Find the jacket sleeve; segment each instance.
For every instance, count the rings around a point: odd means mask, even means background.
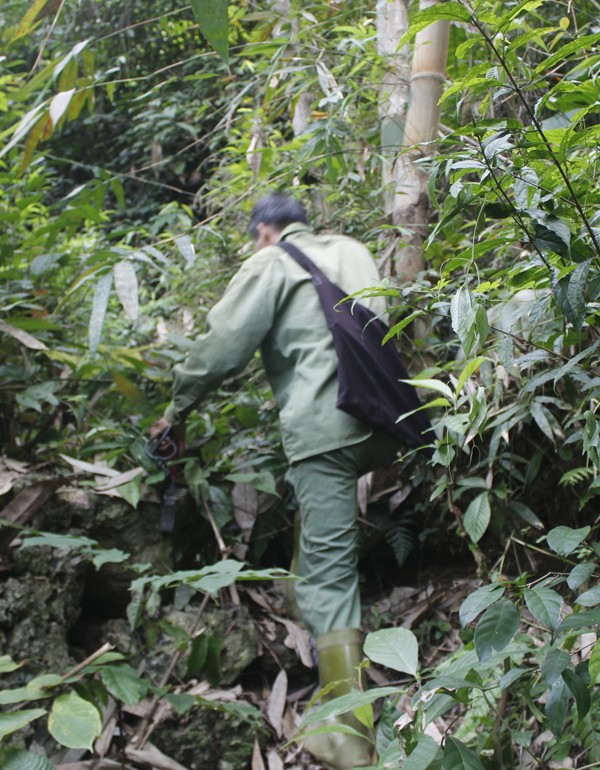
[[[245,263],[231,280],[222,298],[209,312],[206,320],[207,330],[195,340],[185,363],[176,365],[173,369],[172,401],[165,413],[166,419],[173,424],[180,422],[210,391],[214,389],[226,378],[241,372],[272,327],[284,277],[279,260],[275,257],[267,260],[265,252],[260,252]]]

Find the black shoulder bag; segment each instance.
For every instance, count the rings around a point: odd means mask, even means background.
[[[425,446],[434,440],[431,424],[423,411],[418,411],[397,423],[401,416],[422,406],[414,387],[404,382],[409,376],[392,341],[384,345],[383,340],[390,329],[366,307],[358,302],[342,302],[348,296],[341,288],[329,280],[321,270],[299,249],[291,243],[283,241],[277,244],[302,267],[310,273],[332,335],[338,360],[338,390],[337,407],[364,422],[383,431],[399,441],[412,447],[423,447],[429,456],[431,448]]]

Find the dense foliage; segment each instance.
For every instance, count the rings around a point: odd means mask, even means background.
[[[593,1],[573,5],[449,1],[413,14],[407,41],[422,27],[441,17],[452,21],[448,84],[442,99],[442,137],[416,161],[427,172],[432,210],[423,271],[413,283],[371,288],[389,297],[395,337],[409,353],[436,430],[434,459],[428,468],[412,454],[398,463],[398,478],[407,491],[398,513],[376,519],[401,561],[416,534],[432,553],[472,554],[483,585],[462,604],[463,645],[429,671],[419,672],[409,632],[372,638],[365,651],[372,660],[411,676],[411,687],[400,693],[407,717],[385,706],[378,741],[382,762],[403,760],[403,767],[594,767],[598,756],[600,649],[588,632],[598,625],[597,513],[600,461],[598,296],[600,289],[600,194],[599,175],[600,29]],[[217,3],[213,27],[202,16],[202,4],[88,2],[12,2],[0,12],[0,35],[7,55],[0,57],[0,354],[0,442],[7,457],[53,467],[55,476],[110,468],[116,491],[135,507],[145,486],[163,477],[143,454],[143,433],[168,399],[169,367],[184,356],[194,333],[241,257],[248,253],[245,215],[262,190],[292,187],[308,201],[317,227],[333,227],[365,240],[378,255],[387,251],[393,231],[383,212],[377,103],[383,66],[376,45],[375,7],[359,2],[256,6],[240,1],[230,5]],[[267,388],[254,362],[242,379],[226,382],[190,421],[190,437],[199,450],[185,461],[185,480],[202,511],[211,511],[229,546],[242,538],[232,525],[229,489],[239,479],[274,494],[283,463]],[[273,496],[272,509],[254,533],[248,556],[258,568],[287,501]],[[72,680],[54,675],[1,702],[33,701]],[[456,718],[440,749],[424,728],[450,709]],[[138,577],[134,622],[143,590],[156,597],[160,578]],[[294,131],[295,110],[306,93],[312,98],[308,123]],[[383,693],[376,690],[336,707],[365,707]],[[77,712],[76,694],[60,694],[55,702]],[[139,697],[144,686],[127,671],[120,674]],[[39,712],[12,721],[2,734],[11,734]],[[4,672],[18,664],[0,659]]]

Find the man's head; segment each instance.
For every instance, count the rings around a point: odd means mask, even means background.
[[[271,192],[260,200],[253,209],[250,221],[249,230],[258,249],[278,242],[280,233],[289,225],[296,222],[307,223],[307,215],[305,209],[297,200],[286,194],[277,192]]]

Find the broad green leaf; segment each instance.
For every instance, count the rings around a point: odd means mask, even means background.
[[[576,705],[577,709],[578,719],[581,720],[586,716],[590,709],[591,701],[590,689],[586,681],[572,669],[567,669],[563,671],[562,676],[569,689],[575,698]]]
[[[398,50],[415,36],[420,31],[435,22],[446,20],[464,22],[470,21],[471,15],[469,11],[465,6],[458,2],[450,1],[451,2],[438,3],[430,7],[424,9],[415,14],[411,20],[408,32],[404,34],[398,44]]]
[[[403,770],[426,770],[437,757],[441,749],[434,740],[429,736],[425,734],[421,734],[418,739],[417,744],[406,760],[402,764]]]
[[[15,663],[9,655],[0,655],[0,674],[9,673],[14,671],[20,668],[22,664]]]
[[[475,753],[471,750],[463,743],[457,739],[448,736],[445,743],[443,758],[443,770],[485,770],[483,765]]]
[[[201,673],[206,662],[208,651],[208,637],[203,633],[193,639],[187,662],[187,673],[190,678],[198,677]]]
[[[592,651],[589,661],[589,669],[591,684],[592,686],[600,682],[600,640],[597,640]]]
[[[524,676],[532,674],[532,669],[520,668],[514,668],[503,674],[499,681],[500,690],[503,690],[509,687],[516,681]]]
[[[229,26],[228,11],[228,0],[191,0],[191,5],[195,15],[198,20],[201,31],[209,43],[223,59],[227,62],[229,53],[228,44]]]
[[[11,41],[14,41],[27,34],[31,31],[38,20],[38,17],[42,12],[46,5],[49,4],[49,0],[35,0],[28,9],[16,30],[11,37]]]
[[[489,492],[483,492],[470,503],[465,513],[463,521],[464,527],[467,533],[473,542],[478,542],[486,531],[490,521],[491,512],[489,496]]]
[[[595,609],[584,611],[574,612],[563,620],[557,628],[554,635],[557,636],[566,631],[575,631],[580,632],[592,626],[600,625],[600,610]]]
[[[112,563],[110,564],[122,563],[128,559],[130,555],[118,549],[99,549],[91,552],[92,562],[96,570],[98,570],[105,564]]]
[[[483,611],[496,602],[503,596],[505,589],[502,585],[492,583],[482,586],[465,598],[459,609],[459,617],[462,627],[466,626],[471,622]]]
[[[554,444],[555,440],[553,431],[547,415],[547,411],[539,402],[534,401],[531,406],[531,414],[537,425],[547,438]]]
[[[194,245],[191,239],[187,234],[176,237],[175,242],[181,254],[184,258],[187,267],[191,267],[194,263],[196,258],[196,254]]]
[[[58,685],[62,683],[62,679],[58,675],[48,674],[33,679],[24,686],[10,689],[0,690],[0,705],[6,705],[43,699],[48,697],[49,694],[46,688]]]
[[[476,309],[471,292],[466,286],[461,286],[452,298],[450,307],[451,313],[451,324],[454,331],[457,335],[463,347],[466,356],[468,357],[475,341],[474,326],[476,319]]]
[[[526,589],[524,593],[525,601],[530,612],[541,622],[552,629],[556,628],[560,620],[560,613],[562,605],[562,597],[555,591],[549,588],[542,586],[537,586],[530,589]]]
[[[571,657],[567,651],[560,649],[551,649],[546,656],[541,666],[541,672],[544,679],[549,686],[552,686],[561,676],[563,672],[571,663]]]
[[[115,699],[124,703],[129,706],[133,706],[145,697],[149,686],[149,682],[139,676],[131,666],[125,664],[117,666],[109,666],[105,667],[100,670],[100,676],[104,685]]]
[[[21,729],[31,722],[46,714],[46,709],[26,709],[18,711],[0,713],[0,739]]]
[[[115,265],[114,272],[115,289],[118,297],[127,315],[134,324],[137,322],[139,313],[138,283],[136,271],[130,260],[123,260]]]
[[[246,483],[258,490],[275,496],[279,496],[276,486],[276,482],[273,474],[267,471],[261,472],[244,472],[228,474],[225,478],[230,481],[240,483]]]
[[[475,648],[480,661],[484,661],[490,658],[493,653],[502,651],[511,641],[518,629],[520,621],[520,615],[515,605],[507,599],[502,599],[489,608],[480,619],[475,630]]]
[[[600,603],[600,585],[597,585],[578,596],[576,600],[577,604],[587,607],[594,607]]]
[[[574,591],[578,588],[592,576],[596,570],[597,565],[593,563],[580,563],[572,569],[567,578],[567,583],[570,589]]]
[[[398,697],[398,687],[382,687],[363,691],[354,690],[349,693],[334,699],[317,708],[311,710],[305,714],[301,724],[302,729],[306,726],[338,716],[341,714],[350,712],[367,704],[372,703],[379,698],[384,698],[390,696]]]
[[[454,402],[454,395],[449,386],[435,379],[425,379],[413,378],[409,380],[399,380],[418,388],[422,388],[435,391],[440,393],[448,399],[449,401]]]
[[[564,63],[567,57],[574,53],[592,46],[596,44],[600,39],[600,33],[581,36],[560,48],[553,54],[550,57],[544,58],[534,71],[533,77],[537,77],[542,74],[548,72],[558,63]]]
[[[418,668],[418,643],[416,638],[410,630],[402,628],[392,628],[388,629],[382,629],[369,634],[366,638],[364,645],[364,653],[374,662],[400,672],[415,676]]]
[[[573,323],[576,329],[580,332],[585,317],[586,305],[585,289],[588,275],[590,270],[591,260],[588,260],[577,265],[577,266],[570,275],[567,290],[567,295],[569,302],[574,314]]]
[[[66,111],[75,92],[75,88],[68,91],[64,91],[60,92],[53,97],[50,103],[49,110],[50,117],[52,121],[53,126],[56,126]]]
[[[6,749],[0,749],[0,767],[4,770],[54,770],[54,765],[45,757],[39,754],[19,748],[10,747]]]
[[[61,535],[53,533],[38,533],[31,535],[24,535],[21,547],[46,546],[57,548],[88,548],[97,545],[96,541],[84,536],[66,535]]]
[[[481,356],[469,360],[460,373],[456,386],[456,393],[460,393],[464,385],[467,381],[480,367],[487,359]]]
[[[525,521],[531,525],[539,529],[543,529],[545,528],[543,523],[529,507],[518,501],[511,500],[508,507],[512,510]]]
[[[111,272],[102,276],[98,281],[95,293],[93,298],[88,330],[88,343],[91,355],[95,353],[100,341],[113,280],[113,273]]]
[[[553,529],[548,533],[547,538],[548,546],[556,553],[561,556],[567,556],[573,552],[583,541],[587,537],[591,530],[589,526],[581,528],[575,529],[565,526],[560,526]]]
[[[555,736],[560,737],[562,734],[568,709],[570,692],[565,683],[564,678],[560,678],[555,681],[550,690],[545,707],[545,714],[549,717],[551,729]]]
[[[69,748],[92,750],[94,740],[101,734],[102,726],[100,714],[97,708],[88,701],[73,693],[69,693],[60,696],[55,700],[48,718],[48,730],[57,742]]]

